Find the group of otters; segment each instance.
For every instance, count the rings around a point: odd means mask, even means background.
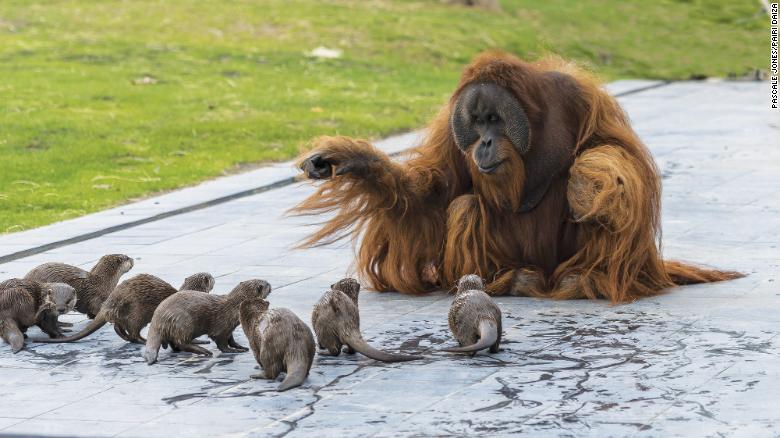
[[[120,277],[133,267],[133,259],[123,254],[104,255],[89,272],[64,263],[46,263],[33,269],[22,279],[14,278],[0,283],[0,336],[17,352],[23,348],[27,328],[36,325],[50,338],[32,339],[37,342],[72,342],[92,334],[108,322],[113,323],[116,333],[125,341],[146,345],[143,355],[150,366],[157,361],[160,347],[208,356],[213,353],[197,344],[209,343],[195,339],[206,334],[223,354],[249,351],[233,339],[233,332],[240,324],[249,341],[251,350],[264,372],[250,377],[275,380],[281,372],[287,374],[277,389],[281,391],[301,385],[308,375],[315,355],[315,339],[309,327],[290,310],[282,308],[269,309],[270,284],[263,280],[250,280],[239,283],[228,295],[209,295],[215,281],[209,273],[198,273],[186,278],[179,290],[154,275],[140,274],[118,284]],[[375,360],[393,362],[421,359],[421,356],[390,353],[378,350],[366,343],[360,332],[358,302],[360,285],[355,279],[345,278],[332,285],[315,305],[312,314],[312,325],[322,354],[338,356],[345,345],[347,354],[360,353]],[[485,292],[482,280],[478,275],[466,275],[460,279],[455,297],[449,311],[449,327],[460,346],[445,351],[473,354],[488,347],[492,353],[498,352],[502,332],[501,311]],[[94,320],[78,334],[65,337],[63,331],[72,324],[58,321],[58,316],[75,310]],[[150,327],[145,340],[140,332],[148,323]]]

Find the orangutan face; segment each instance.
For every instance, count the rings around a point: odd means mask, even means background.
[[[479,171],[484,174],[493,174],[509,161],[512,154],[525,154],[529,149],[529,122],[519,102],[508,90],[493,83],[476,83],[467,86],[459,95],[451,116],[451,127],[455,141],[459,148],[470,156]]]

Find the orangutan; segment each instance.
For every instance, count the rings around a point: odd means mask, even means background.
[[[326,244],[345,237],[359,238],[356,263],[362,277],[376,290],[416,294],[453,285],[464,274],[477,274],[488,280],[487,292],[562,299],[604,298],[616,303],[656,294],[674,285],[719,281],[741,277],[737,272],[717,271],[660,258],[660,214],[661,180],[652,156],[632,128],[620,105],[589,74],[558,58],[529,63],[504,53],[485,53],[467,66],[451,99],[429,125],[426,138],[407,162],[397,163],[365,141],[342,137],[321,137],[298,163],[310,179],[324,180],[319,189],[291,211],[297,214],[336,213],[301,246]]]

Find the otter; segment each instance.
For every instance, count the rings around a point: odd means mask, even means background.
[[[65,283],[76,289],[77,297],[76,310],[93,320],[98,313],[103,303],[116,286],[121,276],[133,267],[133,259],[125,255],[120,254],[104,255],[89,272],[77,267],[61,263],[45,263],[33,269],[26,275],[25,279],[43,282],[56,282]]]
[[[500,310],[488,294],[484,292],[484,284],[478,275],[465,275],[459,280],[455,298],[451,305],[448,316],[450,329],[460,346],[443,350],[449,352],[461,352],[474,354],[478,351],[488,348],[491,353],[498,353],[502,330],[502,315]]]
[[[347,354],[358,352],[370,358],[385,362],[398,362],[422,359],[422,356],[390,353],[375,349],[364,340],[360,332],[358,300],[360,285],[355,279],[345,278],[331,286],[331,290],[325,293],[315,305],[312,314],[312,324],[317,337],[318,346],[328,351],[329,355],[338,356],[343,345],[347,346]]]
[[[269,302],[261,298],[245,300],[240,306],[240,322],[256,361],[263,367],[263,373],[249,376],[256,379],[263,378],[273,380],[283,371],[287,374],[277,389],[279,391],[284,391],[301,385],[307,377],[312,364],[316,349],[313,335],[308,326],[290,310],[283,308],[268,310]]]
[[[155,310],[164,300],[178,291],[171,285],[158,277],[148,274],[139,274],[121,283],[111,292],[93,321],[85,328],[75,335],[51,339],[39,338],[33,338],[32,341],[47,343],[60,343],[77,341],[86,337],[93,333],[109,322],[114,324],[114,330],[121,338],[128,342],[142,344],[146,343],[140,332],[152,319]],[[185,279],[184,283],[179,290],[190,290],[208,293],[214,287],[214,279],[209,273],[197,273]]]
[[[174,294],[167,298],[158,306],[153,315],[148,333],[146,347],[143,355],[149,365],[154,364],[157,360],[160,348],[163,343],[170,344],[174,351],[185,351],[200,355],[213,356],[210,351],[191,342],[197,337],[206,334],[215,342],[219,350],[224,353],[235,353],[248,351],[248,349],[237,344],[233,338],[232,333],[239,324],[239,306],[243,301],[257,297],[266,298],[271,291],[271,285],[262,280],[250,280],[239,283],[228,295],[218,296],[191,291],[182,291]]]
[[[0,283],[0,291],[16,287],[22,287],[27,288],[32,287],[37,289],[42,288],[49,290],[53,301],[55,305],[56,315],[57,318],[74,310],[77,300],[77,296],[74,288],[64,283],[42,283],[30,280],[21,279],[17,278],[13,278]],[[73,324],[58,321],[57,326],[57,330],[58,336],[62,336],[64,330],[60,327],[65,327]]]
[[[29,326],[38,325],[48,336],[58,336],[60,331],[57,325],[57,306],[53,300],[51,288],[43,287],[40,283],[14,279],[11,284],[6,283],[6,287],[0,290],[0,337],[10,345],[14,354],[20,351],[24,346],[24,333]]]

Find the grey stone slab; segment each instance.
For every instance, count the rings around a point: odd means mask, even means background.
[[[102,421],[70,420],[66,419],[46,419],[36,418],[21,422],[1,430],[0,433],[9,435],[22,436],[63,436],[70,437],[74,436],[87,437],[101,437],[112,436],[130,428],[134,427],[137,423]]]

